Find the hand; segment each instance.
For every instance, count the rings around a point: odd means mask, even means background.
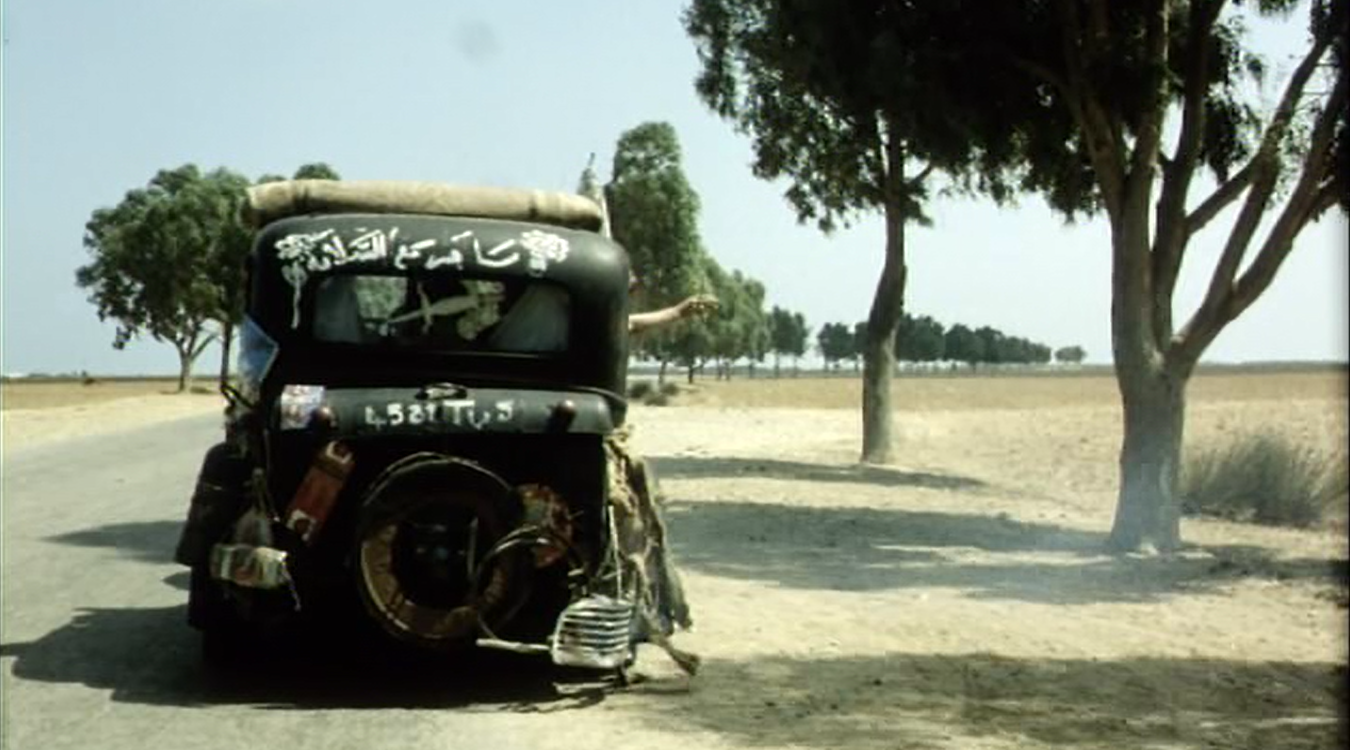
[[[713,312],[718,308],[719,302],[713,295],[697,295],[687,298],[679,303],[680,317],[684,318],[688,317],[704,315]]]

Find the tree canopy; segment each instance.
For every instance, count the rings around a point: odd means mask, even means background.
[[[622,133],[616,145],[609,182],[603,191],[610,215],[612,237],[626,249],[639,285],[634,302],[641,310],[668,306],[692,294],[710,290],[703,250],[698,229],[699,200],[684,174],[678,137],[669,122],[646,122]],[[644,335],[639,345],[643,353],[664,363],[672,359],[672,337],[687,337],[700,333],[683,326],[678,330],[663,330]]]
[[[146,186],[130,190],[116,207],[95,210],[86,225],[84,245],[94,259],[76,271],[76,281],[97,307],[100,319],[118,321],[113,343],[119,349],[141,334],[174,346],[180,361],[179,390],[185,389],[194,361],[212,340],[222,340],[221,381],[227,377],[233,327],[243,315],[246,294],[244,268],[254,233],[242,223],[239,210],[250,180],[224,167],[204,174],[195,164],[159,171]],[[294,179],[339,179],[338,173],[325,163],[310,163],[297,168]],[[286,179],[276,175],[263,175],[258,183]]]
[[[76,271],[76,284],[87,290],[101,320],[113,319],[117,324],[113,345],[118,349],[142,334],[173,345],[180,359],[179,390],[185,390],[193,362],[214,336],[209,324],[226,316],[232,302],[219,278],[238,239],[237,209],[243,178],[223,168],[204,175],[195,165],[160,171],[143,187],[130,190],[116,207],[96,209],[85,227],[84,245],[94,259]]]
[[[895,3],[879,0],[839,3],[826,0],[694,0],[684,16],[685,28],[695,43],[701,64],[694,88],[712,109],[754,140],[753,174],[764,179],[787,179],[785,196],[802,222],[812,221],[827,232],[865,213],[881,212],[886,224],[885,258],[868,319],[863,386],[863,461],[884,462],[891,457],[891,386],[895,334],[901,320],[907,278],[905,224],[928,221],[922,209],[929,192],[929,175],[939,170],[964,189],[985,191],[1000,198],[1008,194],[1004,175],[1014,153],[1002,118],[980,99],[1009,87],[998,87],[1004,72],[969,65],[962,49],[937,40],[946,26],[961,27],[965,16],[938,3]]]

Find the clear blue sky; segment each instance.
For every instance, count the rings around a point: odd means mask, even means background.
[[[875,217],[828,238],[796,222],[777,185],[750,176],[750,143],[702,107],[692,90],[696,56],[678,21],[684,3],[614,1],[452,3],[435,0],[372,2],[273,0],[97,2],[93,0],[6,0],[3,6],[3,370],[9,372],[173,373],[176,359],[169,346],[148,341],[114,352],[112,324],[101,324],[72,277],[87,258],[80,239],[91,211],[114,203],[159,170],[192,161],[207,170],[222,165],[251,176],[291,172],[303,162],[326,161],[349,179],[414,179],[571,190],[592,151],[605,178],[613,144],[623,130],[648,120],[669,120],[681,136],[689,178],[701,195],[703,239],[722,264],[763,280],[772,303],[802,311],[811,323],[864,320],[881,260],[882,227]],[[934,205],[935,227],[911,231],[909,309],[951,323],[985,324],[1050,345],[1083,345],[1092,361],[1109,362],[1109,265],[1106,227],[1098,221],[1067,228],[1032,197],[1016,209],[947,199]],[[1346,223],[1338,214],[1306,232],[1273,289],[1211,347],[1209,361],[1347,359]],[[1210,236],[1195,249],[1182,286],[1182,309],[1196,300],[1217,240]],[[1273,47],[1298,40],[1262,33]],[[210,352],[198,366],[207,373],[216,365]],[[1290,68],[1277,53],[1276,72]]]

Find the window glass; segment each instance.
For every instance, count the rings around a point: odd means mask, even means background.
[[[453,278],[433,276],[414,277],[348,274],[326,277],[315,287],[313,335],[318,341],[445,350],[464,350],[542,353],[565,351],[568,344],[570,302],[565,290],[547,282],[522,279],[496,280]]]

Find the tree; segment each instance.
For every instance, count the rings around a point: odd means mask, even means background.
[[[253,231],[243,223],[240,209],[246,197],[247,181],[243,176],[221,169],[208,176],[207,185],[220,212],[219,232],[210,257],[210,278],[217,288],[220,306],[215,319],[220,326],[221,356],[219,382],[222,387],[229,381],[230,363],[235,327],[243,318],[247,296],[245,269],[246,259],[251,248]]]
[[[1080,346],[1074,345],[1060,348],[1054,351],[1054,358],[1056,362],[1072,364],[1081,364],[1086,357],[1086,351]]]
[[[977,362],[983,361],[985,356],[982,339],[966,326],[961,324],[954,324],[947,331],[944,338],[945,356],[949,359],[956,361],[964,362],[973,368]]]
[[[322,162],[315,162],[301,165],[294,173],[293,179],[298,180],[306,179],[319,180],[339,180],[341,179],[338,173],[326,163]]]
[[[1338,202],[1345,208],[1345,156],[1347,129],[1347,0],[1311,0],[1307,44],[1273,107],[1263,113],[1243,80],[1263,75],[1266,66],[1244,45],[1243,12],[1277,13],[1293,19],[1294,0],[1230,3],[1225,0],[1155,0],[1135,4],[1066,0],[1053,3],[1029,1],[995,4],[972,20],[972,27],[942,40],[968,54],[967,66],[1019,73],[1003,92],[1038,103],[1034,112],[1014,108],[1003,113],[1025,167],[1022,188],[1045,192],[1052,206],[1068,216],[1100,210],[1110,223],[1112,260],[1112,354],[1121,395],[1124,427],[1118,501],[1109,541],[1113,549],[1175,549],[1181,544],[1177,476],[1183,442],[1187,385],[1200,358],[1216,337],[1269,287],[1302,230]],[[1202,299],[1186,318],[1176,319],[1175,293],[1184,259],[1194,238],[1230,207],[1236,209]],[[1215,178],[1211,189],[1199,179],[1206,170]]]
[[[1002,362],[1011,361],[1010,353],[1007,349],[1008,340],[1004,333],[989,326],[982,326],[974,330],[974,335],[979,339],[982,356],[979,361],[992,364],[997,364]]]
[[[933,362],[943,359],[945,352],[944,329],[941,323],[926,315],[915,317],[905,313],[897,333],[896,344],[897,360],[916,362]]]
[[[854,324],[851,335],[851,344],[849,354],[849,359],[851,359],[854,365],[855,373],[858,371],[860,363],[865,354],[867,337],[867,325],[865,321],[861,321]]]
[[[647,122],[622,133],[615,147],[610,180],[604,191],[613,238],[626,249],[640,285],[634,302],[644,309],[664,307],[708,288],[697,224],[700,201],[683,172],[680,146],[673,126],[663,122]],[[663,381],[674,343],[681,340],[686,353],[705,332],[696,320],[689,325],[645,334],[640,343],[642,352],[660,362],[659,380]]]
[[[853,348],[853,337],[849,325],[842,323],[825,323],[817,334],[817,345],[820,352],[825,361],[827,369],[837,368],[839,361],[848,358]]]
[[[178,391],[186,390],[193,362],[214,336],[209,323],[221,317],[224,304],[216,278],[222,253],[221,244],[235,215],[230,212],[235,206],[221,199],[223,186],[235,178],[223,170],[204,176],[195,165],[188,164],[173,170],[160,170],[145,187],[131,190],[116,207],[95,209],[85,228],[84,244],[94,260],[76,271],[76,284],[87,290],[101,320],[117,320],[113,346],[118,349],[142,334],[174,346],[180,360]]]
[[[799,372],[799,358],[805,355],[810,332],[809,328],[804,317],[801,313],[793,313],[791,319],[790,348],[788,352],[793,358],[793,376],[797,376]]]
[[[838,3],[815,0],[694,0],[684,17],[685,28],[695,42],[702,67],[695,84],[698,94],[715,112],[755,139],[754,174],[765,179],[790,178],[786,196],[802,222],[814,220],[825,233],[864,212],[881,211],[886,229],[884,261],[869,314],[863,383],[863,461],[882,463],[890,460],[892,431],[891,384],[894,367],[894,337],[902,314],[907,273],[905,223],[926,221],[921,209],[932,170],[964,175],[977,161],[995,163],[1008,152],[980,148],[988,138],[1007,137],[1000,117],[973,105],[998,72],[969,67],[956,50],[931,42],[935,19],[955,24],[961,17],[935,4],[899,4],[878,0]],[[998,170],[986,169],[989,176],[973,186],[1002,195]]]
[[[797,322],[792,312],[778,306],[774,306],[769,313],[768,324],[770,338],[769,349],[775,354],[774,365],[774,376],[779,377],[781,355],[800,356],[798,350],[803,345],[797,341]]]
[[[762,363],[770,349],[771,339],[769,316],[764,307],[766,291],[762,282],[746,276],[744,280],[743,303],[741,313],[744,356],[749,360],[749,376],[754,378],[756,363]]]

